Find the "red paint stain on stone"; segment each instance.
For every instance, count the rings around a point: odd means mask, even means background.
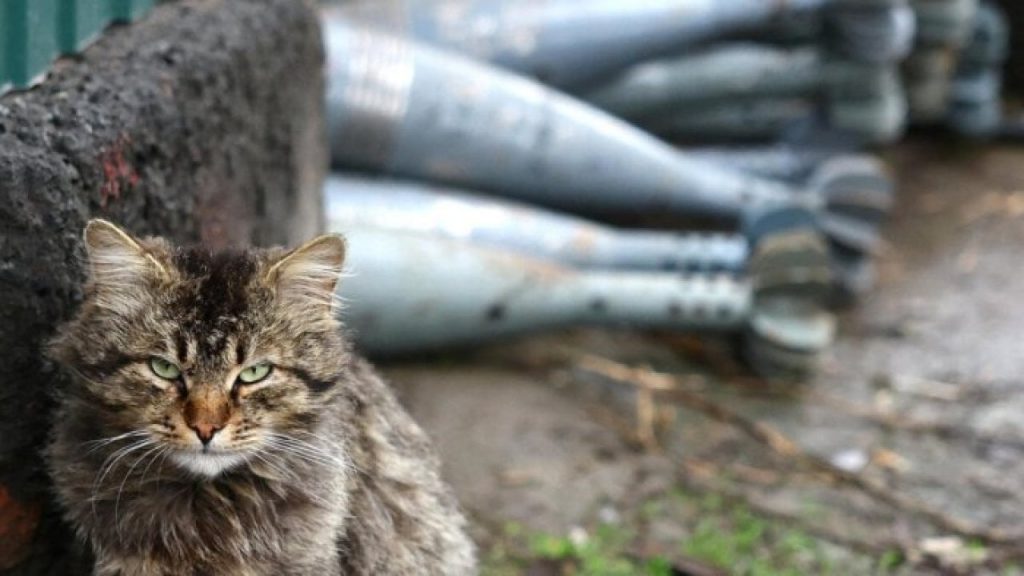
[[[105,208],[110,201],[119,199],[123,191],[137,185],[139,181],[139,176],[136,170],[125,158],[125,149],[129,142],[128,137],[121,137],[113,146],[102,154],[100,160],[104,178],[104,182],[100,190],[100,206]]]
[[[29,546],[39,522],[41,510],[38,504],[25,504],[14,500],[5,486],[0,485],[0,570],[8,569],[19,563],[29,551]]]

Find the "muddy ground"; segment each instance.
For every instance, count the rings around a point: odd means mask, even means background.
[[[646,334],[579,331],[526,339],[434,362],[384,366],[413,413],[437,441],[451,482],[471,515],[489,565],[540,571],[529,557],[562,554],[539,546],[518,544],[521,534],[543,533],[580,543],[609,525],[625,534],[618,545],[625,555],[663,558],[680,566],[695,560],[694,575],[715,565],[740,573],[1018,573],[1019,534],[1024,525],[1024,234],[1024,149],[929,143],[920,138],[888,154],[901,186],[897,210],[886,230],[878,290],[842,318],[840,339],[821,374],[798,387],[759,382],[732,359],[727,342]],[[634,410],[630,385],[613,385],[600,394],[592,376],[572,367],[590,355],[677,375],[683,386],[736,418],[726,423],[662,397],[654,418]],[[744,430],[744,424],[768,426],[783,437],[774,447]],[[645,439],[640,422],[652,423],[657,436]],[[744,530],[755,536],[738,543],[729,539]],[[790,539],[801,544],[779,551]]]

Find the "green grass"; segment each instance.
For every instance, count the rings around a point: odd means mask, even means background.
[[[671,572],[669,561],[665,558],[635,559],[626,555],[633,536],[619,526],[601,525],[585,541],[575,542],[570,538],[535,533],[530,539],[529,549],[535,558],[561,562],[569,573],[590,576],[633,576],[638,575],[661,576],[669,576]]]
[[[756,515],[743,506],[725,504],[719,497],[713,495],[703,498],[698,505],[697,515],[701,517],[694,528],[691,537],[680,545],[683,555],[723,569],[739,576],[798,576],[806,574],[834,575],[835,569],[822,542],[798,530],[785,527]]]
[[[524,573],[528,565],[536,561],[549,561],[559,566],[563,574],[585,576],[667,576],[671,574],[670,562],[664,558],[636,559],[628,555],[628,549],[633,540],[633,535],[627,530],[619,526],[599,525],[583,541],[575,541],[571,537],[539,533],[526,533],[520,526],[513,524],[506,527],[505,542],[491,549],[485,560],[483,572],[484,576],[503,576]],[[518,549],[518,553],[510,553],[510,547]]]
[[[744,506],[728,503],[713,495],[699,497],[679,492],[647,502],[636,510],[633,519],[616,525],[598,524],[589,527],[585,537],[535,533],[514,524],[507,526],[503,537],[493,544],[485,555],[483,574],[487,576],[510,576],[526,573],[531,565],[541,561],[555,568],[554,572],[568,576],[668,576],[671,572],[671,557],[677,555],[720,568],[735,576],[780,576],[868,574],[893,574],[904,561],[897,553],[874,560],[846,552],[836,559],[836,548],[804,532],[755,514]],[[677,523],[686,536],[662,557],[638,558],[631,554],[637,543],[634,526],[653,521]]]

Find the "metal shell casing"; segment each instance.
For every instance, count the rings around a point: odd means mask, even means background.
[[[417,232],[504,249],[573,267],[592,269],[620,269],[689,272],[725,272],[739,274],[745,269],[748,253],[747,239],[738,234],[677,232],[617,229],[583,219],[530,206],[412,182],[334,175],[325,183],[325,203],[328,228],[341,233],[349,227],[369,226],[403,232]]]

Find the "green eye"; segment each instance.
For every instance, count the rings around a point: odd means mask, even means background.
[[[150,359],[150,367],[154,374],[166,380],[177,380],[181,375],[181,370],[176,364],[159,357],[154,357]]]
[[[243,383],[250,384],[258,382],[266,378],[271,373],[271,365],[267,363],[262,363],[249,366],[241,371],[238,376],[238,380]]]

